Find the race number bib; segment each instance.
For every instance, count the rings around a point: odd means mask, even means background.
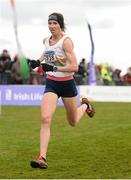
[[[45,61],[48,62],[55,62],[56,60],[55,52],[53,51],[46,51],[44,55],[45,57]]]
[[[64,57],[63,56],[59,56],[54,53],[56,52],[51,50],[49,51],[45,51],[44,55],[45,57],[45,62],[48,63],[52,63],[57,66],[65,66],[66,65],[66,61]]]

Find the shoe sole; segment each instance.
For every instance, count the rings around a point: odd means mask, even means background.
[[[95,114],[95,110],[93,106],[88,100],[87,98],[82,98],[83,100],[82,99],[82,104],[86,103],[84,104],[90,104],[91,108],[86,110],[86,112],[91,119],[94,115]]]
[[[95,112],[95,110],[92,104],[90,104],[91,108],[92,109],[89,109],[86,111],[89,117],[92,118],[94,116]]]
[[[32,162],[30,164],[32,168],[38,168],[43,169],[47,169],[47,165],[44,165],[42,166],[38,163],[34,161],[30,161]]]

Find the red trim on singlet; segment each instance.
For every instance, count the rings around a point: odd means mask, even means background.
[[[57,77],[49,75],[47,75],[46,78],[49,79],[57,81],[65,81],[74,79],[72,75],[71,76],[61,77]]]

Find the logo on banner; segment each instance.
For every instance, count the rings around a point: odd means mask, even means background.
[[[12,99],[12,93],[11,89],[7,89],[5,94],[5,98],[8,102],[9,101]]]

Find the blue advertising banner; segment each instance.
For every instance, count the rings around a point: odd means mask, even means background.
[[[45,87],[44,85],[0,85],[0,99],[1,105],[8,105],[6,106],[15,105],[32,105],[30,106],[40,105],[42,96],[44,91]],[[62,102],[61,98],[59,98],[58,103],[59,106],[63,106],[63,102]]]
[[[34,86],[26,85],[8,85],[2,86],[4,85],[0,86],[1,94],[1,101],[2,105],[39,105],[40,103],[40,101],[42,97],[43,92],[45,88],[44,86],[40,86],[36,85],[38,86],[32,85]]]

